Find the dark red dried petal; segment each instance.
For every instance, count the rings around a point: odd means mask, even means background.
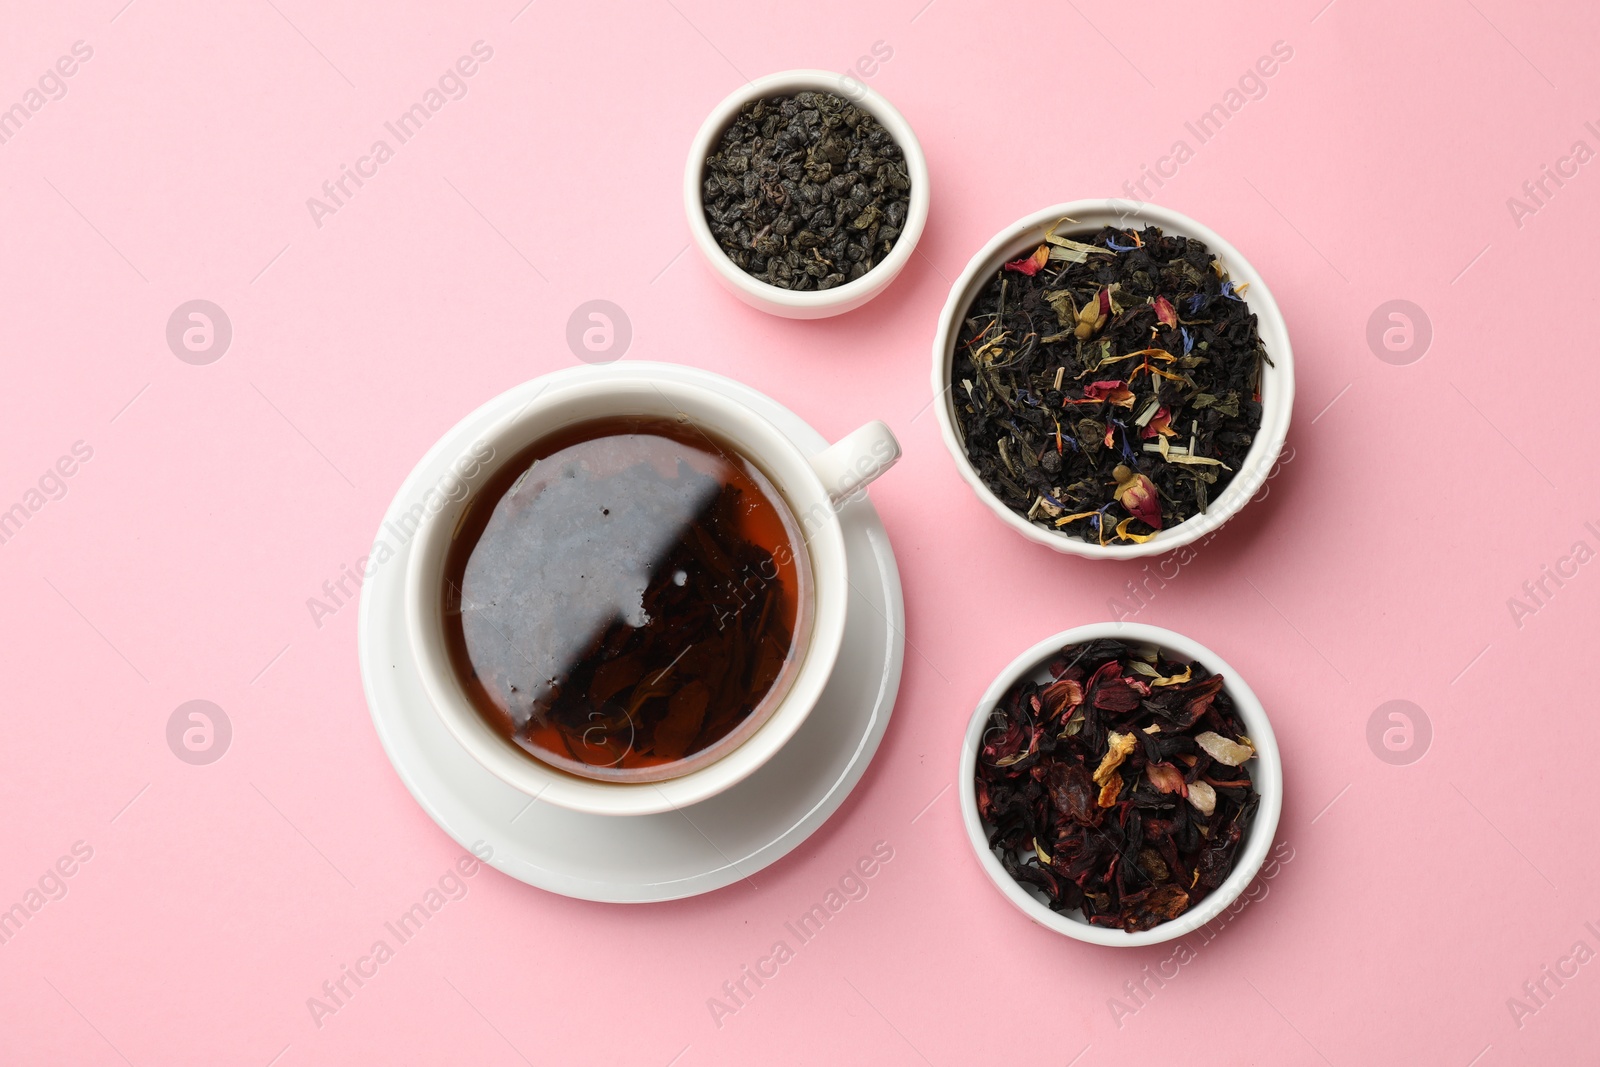
[[[1189,907],[1190,899],[1188,893],[1180,886],[1170,883],[1122,897],[1122,928],[1130,933],[1145,930],[1175,918]]]
[[[1082,687],[1078,682],[1067,679],[1060,679],[1047,686],[1041,694],[1045,714],[1050,720],[1058,717],[1063,711],[1073,708],[1082,703],[1084,696]]]
[[[1103,684],[1095,690],[1093,701],[1095,707],[1112,711],[1124,712],[1136,709],[1142,700],[1140,694],[1119,677]]]
[[[1094,825],[1100,821],[1101,812],[1097,805],[1099,789],[1094,783],[1090,772],[1083,765],[1055,763],[1050,766],[1048,773],[1048,785],[1051,801],[1057,811],[1073,822],[1082,825]]]

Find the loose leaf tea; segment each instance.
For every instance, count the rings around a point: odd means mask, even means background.
[[[808,91],[745,103],[705,163],[702,192],[705,217],[716,242],[738,267],[761,281],[789,290],[826,290],[860,278],[889,253],[906,223],[911,185],[903,153],[888,131],[867,111],[835,94]]]
[[[583,776],[622,781],[653,781],[685,773],[742,740],[781,699],[798,666],[800,642],[809,623],[809,573],[795,522],[773,486],[753,464],[689,424],[653,419],[612,418],[582,423],[516,457],[475,498],[462,518],[446,563],[445,632],[457,673],[478,711],[496,730],[542,761]]]
[[[1261,425],[1261,364],[1271,364],[1244,296],[1249,283],[1237,285],[1201,240],[1165,234],[1153,225],[1137,231],[1107,227],[1078,241],[1049,231],[1033,252],[1004,264],[968,307],[952,364],[952,397],[967,456],[985,485],[1004,503],[1037,525],[1101,544],[1141,542],[1206,510],[1239,470]]]
[[[1116,640],[1100,640],[1065,647],[1049,665],[1050,682],[1025,681],[1004,694],[994,710],[977,759],[976,797],[991,847],[1013,879],[1039,890],[1056,913],[1079,911],[1090,924],[1138,932],[1177,917],[1216,889],[1232,870],[1259,803],[1247,762],[1256,754],[1220,675],[1157,649]]]

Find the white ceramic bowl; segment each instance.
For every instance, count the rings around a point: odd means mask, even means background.
[[[693,241],[723,286],[750,306],[786,318],[811,319],[833,316],[855,309],[885,290],[909,260],[926,224],[929,201],[929,182],[926,158],[908,122],[887,100],[852,77],[820,70],[793,70],[763,77],[736,90],[715,107],[699,130],[690,149],[684,176],[684,204]],[[756,279],[734,264],[715,241],[704,215],[701,188],[704,166],[721,136],[744,104],[762,98],[810,90],[844,97],[872,114],[894,139],[904,154],[911,186],[906,223],[889,254],[862,277],[830,290],[792,292]]]
[[[1294,396],[1293,355],[1285,321],[1265,281],[1235,248],[1208,228],[1179,213],[1147,203],[1136,207],[1122,200],[1080,200],[1057,205],[1032,214],[1005,228],[973,257],[950,291],[933,346],[932,386],[942,437],[964,480],[1000,519],[1031,541],[1064,553],[1099,559],[1130,559],[1164,553],[1205,537],[1244,507],[1269,477],[1286,440]],[[1106,224],[1129,229],[1153,223],[1167,233],[1202,240],[1237,282],[1251,284],[1244,298],[1258,319],[1259,336],[1273,364],[1262,369],[1262,424],[1243,465],[1223,494],[1211,501],[1208,511],[1158,532],[1146,543],[1101,545],[1035,525],[1003,503],[984,483],[969,461],[955,417],[955,392],[949,388],[950,372],[962,321],[974,297],[1001,266],[1038,246],[1045,231],[1065,217],[1076,221],[1057,230],[1062,235],[1096,231]]]
[[[1069,629],[1036,644],[1009,664],[983,694],[966,731],[957,772],[963,821],[970,842],[986,874],[1006,898],[1037,924],[1080,941],[1115,947],[1139,947],[1176,939],[1203,927],[1236,900],[1259,871],[1271,848],[1281,813],[1283,789],[1282,768],[1274,734],[1261,703],[1239,674],[1214,652],[1190,639],[1164,628],[1132,623],[1099,623]],[[1047,664],[1065,646],[1103,638],[1153,645],[1201,663],[1226,679],[1225,686],[1257,755],[1247,764],[1260,799],[1252,825],[1236,856],[1235,867],[1221,886],[1176,919],[1136,933],[1098,926],[1051,910],[1008,874],[988,845],[988,837],[978,812],[975,785],[976,761],[995,705],[1019,680],[1048,678]]]
[[[842,643],[850,593],[843,536],[836,508],[899,459],[899,445],[883,422],[869,422],[818,455],[808,456],[769,420],[727,395],[662,372],[650,363],[623,363],[596,378],[544,390],[484,434],[452,461],[459,476],[448,489],[432,492],[413,511],[418,523],[410,553],[403,597],[410,650],[429,704],[462,747],[493,774],[531,797],[574,810],[603,815],[649,814],[686,807],[730,788],[764,765],[795,733],[816,704],[831,675]],[[535,442],[574,423],[618,414],[688,419],[756,464],[784,497],[798,524],[810,564],[813,596],[811,631],[799,668],[781,701],[759,728],[714,762],[674,778],[656,782],[616,782],[577,777],[537,760],[493,729],[473,706],[460,683],[446,647],[441,590],[448,549],[473,491]]]

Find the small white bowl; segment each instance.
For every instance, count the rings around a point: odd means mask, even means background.
[[[1294,398],[1293,356],[1285,320],[1264,280],[1235,248],[1210,229],[1182,214],[1147,203],[1136,206],[1121,200],[1092,199],[1063,203],[1035,213],[1004,229],[973,257],[950,291],[933,346],[932,386],[942,437],[964,480],[994,513],[1029,540],[1064,553],[1099,559],[1130,559],[1164,553],[1189,544],[1209,534],[1238,512],[1259,490],[1270,475],[1286,440]],[[964,318],[972,300],[1002,265],[1037,247],[1046,231],[1064,217],[1075,221],[1060,230],[1062,235],[1096,231],[1107,225],[1128,228],[1154,224],[1166,233],[1202,240],[1236,282],[1249,282],[1245,300],[1258,319],[1258,333],[1273,364],[1262,367],[1262,423],[1244,462],[1223,494],[1210,502],[1208,510],[1174,526],[1162,529],[1144,543],[1103,545],[1035,525],[1002,502],[984,483],[968,459],[955,417],[954,390],[950,390],[950,373]]]
[[[1135,623],[1097,623],[1069,629],[1036,644],[1012,661],[983,694],[966,731],[957,772],[963,822],[971,844],[986,874],[1012,904],[1039,925],[1077,940],[1113,947],[1140,947],[1169,941],[1193,932],[1214,919],[1239,897],[1261,868],[1272,845],[1281,813],[1283,789],[1282,769],[1275,736],[1262,705],[1238,672],[1208,648],[1171,630]],[[1106,638],[1155,646],[1200,663],[1226,679],[1224,684],[1257,755],[1247,764],[1260,801],[1251,826],[1236,856],[1235,866],[1221,886],[1179,917],[1138,933],[1098,926],[1053,911],[1012,878],[989,847],[987,834],[978,812],[975,784],[976,761],[994,708],[1011,687],[1024,679],[1046,680],[1048,663],[1065,646]]]
[[[684,203],[693,241],[723,286],[750,306],[784,318],[807,319],[831,317],[857,308],[885,290],[909,260],[925,226],[930,202],[927,160],[911,127],[898,110],[879,94],[846,75],[817,70],[793,70],[765,76],[736,90],[715,107],[699,130],[690,149],[684,177]],[[762,98],[789,95],[804,91],[824,92],[845,98],[870,113],[892,136],[904,154],[911,185],[906,223],[889,254],[860,278],[828,290],[792,291],[758,280],[732,262],[717,243],[704,216],[701,187],[706,159],[713,153],[719,139],[744,104]]]

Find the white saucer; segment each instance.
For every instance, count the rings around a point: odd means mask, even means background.
[[[435,444],[402,484],[377,535],[394,551],[363,584],[358,633],[359,656],[366,697],[380,740],[400,777],[420,805],[449,836],[513,878],[559,894],[596,901],[645,902],[675,899],[712,891],[752,875],[796,848],[839,807],[860,779],[886,731],[900,681],[903,658],[904,606],[897,568],[885,529],[871,501],[863,497],[840,510],[849,560],[852,591],[846,635],[834,675],[815,709],[791,741],[757,773],[723,794],[679,811],[631,818],[588,815],[538,802],[501,781],[467,755],[431,710],[408,658],[401,598],[409,546],[401,543],[400,517],[448,472],[450,462],[483,431],[545,389],[579,382],[608,373],[604,366],[567,369],[520,385],[480,407]],[[750,388],[709,372],[662,363],[655,368],[739,399],[770,420],[808,453],[820,452],[829,442],[794,413]]]

